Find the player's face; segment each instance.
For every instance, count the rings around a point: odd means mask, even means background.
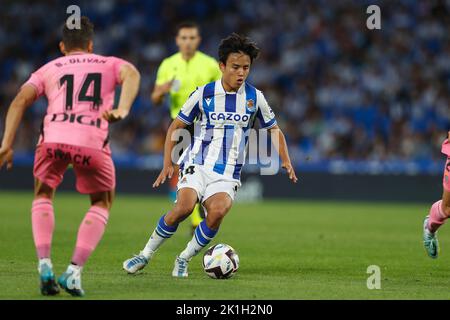
[[[180,29],[176,38],[176,43],[178,47],[180,52],[183,54],[190,55],[194,54],[198,47],[200,43],[201,39],[197,28],[183,28],[181,29]]]
[[[250,69],[251,61],[250,57],[246,54],[240,52],[238,53],[233,53],[229,54],[227,59],[226,64],[220,63],[220,68],[223,74],[223,80],[227,85],[236,90],[242,85],[248,76]]]

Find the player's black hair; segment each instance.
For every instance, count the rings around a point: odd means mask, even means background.
[[[62,34],[62,40],[65,46],[66,50],[70,50],[78,48],[83,49],[87,49],[90,40],[92,40],[94,35],[94,26],[87,16],[82,16],[80,19],[80,29],[75,28],[69,29],[66,22],[64,24]]]
[[[196,23],[192,21],[183,21],[176,26],[175,30],[175,34],[176,36],[178,35],[180,30],[184,28],[193,28],[197,29],[197,30],[200,35],[201,28],[200,30],[200,26]]]
[[[225,64],[229,55],[229,54],[242,52],[250,57],[251,62],[258,57],[260,50],[255,43],[251,41],[248,37],[243,36],[236,33],[232,33],[231,35],[221,41],[218,51],[219,61]]]

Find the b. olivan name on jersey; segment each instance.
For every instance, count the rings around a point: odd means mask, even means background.
[[[94,126],[98,128],[101,128],[102,123],[102,119],[97,117],[93,117],[89,115],[77,114],[59,113],[57,114],[52,114],[51,117],[52,115],[50,122],[62,122],[75,123],[88,126]]]
[[[80,58],[76,57],[78,58],[71,58],[67,61],[65,63],[57,62],[55,64],[56,67],[62,67],[68,64],[85,63],[91,63],[104,64],[108,61],[106,59],[92,58],[93,57],[84,58]]]
[[[229,124],[234,125],[238,124],[243,126],[247,126],[249,122],[250,118],[250,114],[242,114],[230,112],[210,112],[209,115],[210,123],[215,124]]]

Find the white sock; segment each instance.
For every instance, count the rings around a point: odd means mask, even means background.
[[[162,237],[157,234],[156,231],[154,231],[148,241],[145,247],[141,252],[141,254],[145,256],[148,259],[150,259],[154,253],[162,244],[167,238]]]
[[[39,259],[38,266],[38,271],[40,272],[42,265],[46,264],[47,265],[51,268],[53,268],[50,258],[41,258],[43,259]]]
[[[187,246],[184,251],[181,252],[179,256],[181,258],[185,259],[189,261],[203,249],[205,247],[200,246],[196,240],[194,235],[190,242],[188,242]]]
[[[81,273],[83,267],[76,265],[72,264],[71,263],[68,267],[66,272],[69,273],[73,272],[77,273]]]

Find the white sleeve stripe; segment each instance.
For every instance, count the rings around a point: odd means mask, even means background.
[[[277,120],[276,122],[275,118],[273,119],[268,124],[267,122],[267,126],[262,126],[263,129],[269,129],[275,126],[276,124],[277,126]],[[272,122],[273,120],[273,124]]]
[[[191,122],[190,122],[182,117],[185,116],[181,113],[179,113],[177,117],[178,119],[185,123],[189,125],[193,123]]]

